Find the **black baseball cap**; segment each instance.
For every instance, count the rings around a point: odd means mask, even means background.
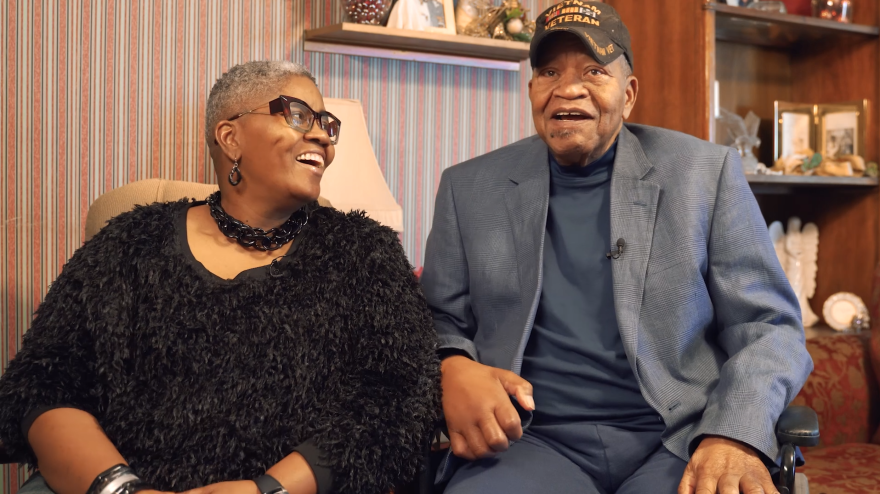
[[[530,59],[532,67],[536,67],[542,42],[555,33],[566,32],[576,35],[599,63],[605,65],[624,55],[632,68],[633,60],[630,44],[630,35],[627,28],[614,8],[605,3],[592,1],[565,0],[545,10],[537,17],[535,33],[530,45]]]

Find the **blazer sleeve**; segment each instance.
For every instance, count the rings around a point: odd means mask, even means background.
[[[420,465],[440,410],[439,362],[436,356],[436,339],[428,309],[416,278],[395,232],[376,226],[376,231],[359,239],[358,260],[349,281],[357,298],[350,301],[351,307],[343,317],[348,330],[344,341],[329,342],[327,351],[338,351],[340,365],[328,370],[327,397],[316,418],[311,442],[323,455],[320,464],[333,472],[333,484],[329,491],[357,494],[388,492],[402,483],[413,479]]]
[[[453,189],[450,177],[451,168],[443,172],[436,199],[432,228],[426,243],[424,266],[421,280],[426,299],[432,314],[434,326],[438,335],[440,350],[453,349],[465,352],[472,360],[477,360],[477,352],[473,340],[476,328],[469,290],[469,277],[467,259],[460,231]]]
[[[726,155],[718,182],[709,242],[708,288],[716,314],[718,343],[729,357],[721,369],[719,382],[711,392],[701,420],[689,443],[689,453],[693,453],[703,435],[720,435],[746,443],[763,454],[765,462],[774,461],[778,454],[775,426],[779,416],[800,390],[812,369],[812,361],[805,347],[805,338],[798,302],[780,265],[769,237],[766,224],[742,172],[739,154],[730,149]]]

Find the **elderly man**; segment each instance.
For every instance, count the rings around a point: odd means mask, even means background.
[[[529,55],[534,72],[528,88],[537,135],[446,170],[439,186],[433,228],[427,243],[423,285],[441,341],[443,404],[453,452],[438,472],[440,482],[450,478],[446,494],[498,493],[776,493],[769,471],[779,450],[773,431],[778,417],[803,384],[813,365],[806,350],[798,305],[773,251],[762,216],[744,177],[737,152],[668,130],[624,123],[635,103],[638,91],[627,29],[613,8],[604,3],[567,0],[541,13]]]

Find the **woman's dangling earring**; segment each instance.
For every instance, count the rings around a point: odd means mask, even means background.
[[[231,185],[236,186],[241,182],[242,176],[239,166],[239,159],[233,159],[233,167],[228,176],[228,180]]]

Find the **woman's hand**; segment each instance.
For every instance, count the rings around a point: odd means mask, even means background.
[[[256,485],[256,483],[250,480],[238,481],[222,482],[187,491],[181,494],[261,494]]]

